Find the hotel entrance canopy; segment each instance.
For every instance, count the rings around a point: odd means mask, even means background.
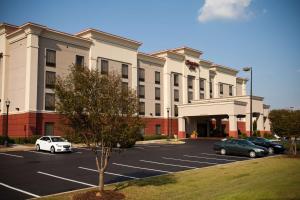
[[[205,116],[213,118],[217,116],[223,117],[226,116],[229,120],[229,135],[233,136],[237,136],[237,118],[243,118],[246,124],[246,130],[249,131],[250,129],[250,95],[244,96],[239,96],[223,98],[205,99],[199,100],[195,100],[188,104],[178,105],[178,116],[179,132],[186,132],[185,126],[189,125],[185,122],[188,117]],[[266,107],[263,103],[263,97],[253,96],[252,99],[252,104],[253,116],[256,116],[258,130],[264,130],[264,117],[267,117],[268,110],[266,110]]]

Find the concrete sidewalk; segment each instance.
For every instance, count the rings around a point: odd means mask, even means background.
[[[9,147],[6,147],[2,145],[0,145],[0,152],[18,151],[28,151],[33,150],[35,149],[35,145],[33,144],[23,144],[25,145],[19,144],[10,144]]]

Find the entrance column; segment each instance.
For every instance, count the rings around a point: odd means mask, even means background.
[[[250,115],[248,112],[246,115],[246,132],[247,136],[250,136],[251,123],[250,122]]]
[[[261,112],[257,118],[257,130],[259,130],[262,134],[264,131],[264,124],[263,115]]]
[[[185,119],[183,117],[179,117],[178,120],[178,138],[186,138],[185,125]]]
[[[229,115],[229,136],[232,137],[236,138],[238,137],[237,126],[237,119],[235,115]]]

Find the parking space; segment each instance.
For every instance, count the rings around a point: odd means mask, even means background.
[[[94,186],[98,185],[98,176],[94,154],[86,148],[76,148],[73,153],[69,153],[51,154],[47,152],[26,151],[22,152],[18,152],[0,153],[0,158],[1,162],[0,169],[0,197],[5,197],[8,199],[25,199],[37,196],[41,196],[78,189]],[[109,166],[105,174],[105,182],[106,184],[164,174],[174,173],[180,171],[204,167],[250,159],[246,157],[224,156],[215,154],[212,148],[214,140],[200,141],[202,140],[187,140],[186,144],[174,145],[154,144],[138,145],[121,153],[114,152],[111,158]]]

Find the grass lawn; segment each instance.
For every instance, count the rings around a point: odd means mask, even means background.
[[[112,189],[125,194],[126,199],[139,200],[170,199],[174,200],[211,199],[233,200],[238,199],[277,199],[300,199],[300,158],[289,158],[284,156],[238,162],[221,166],[217,166],[200,169],[190,170],[182,172],[134,181],[130,181],[107,186],[106,189]],[[62,195],[49,197],[41,199],[56,200],[71,199],[73,193],[70,193]]]

